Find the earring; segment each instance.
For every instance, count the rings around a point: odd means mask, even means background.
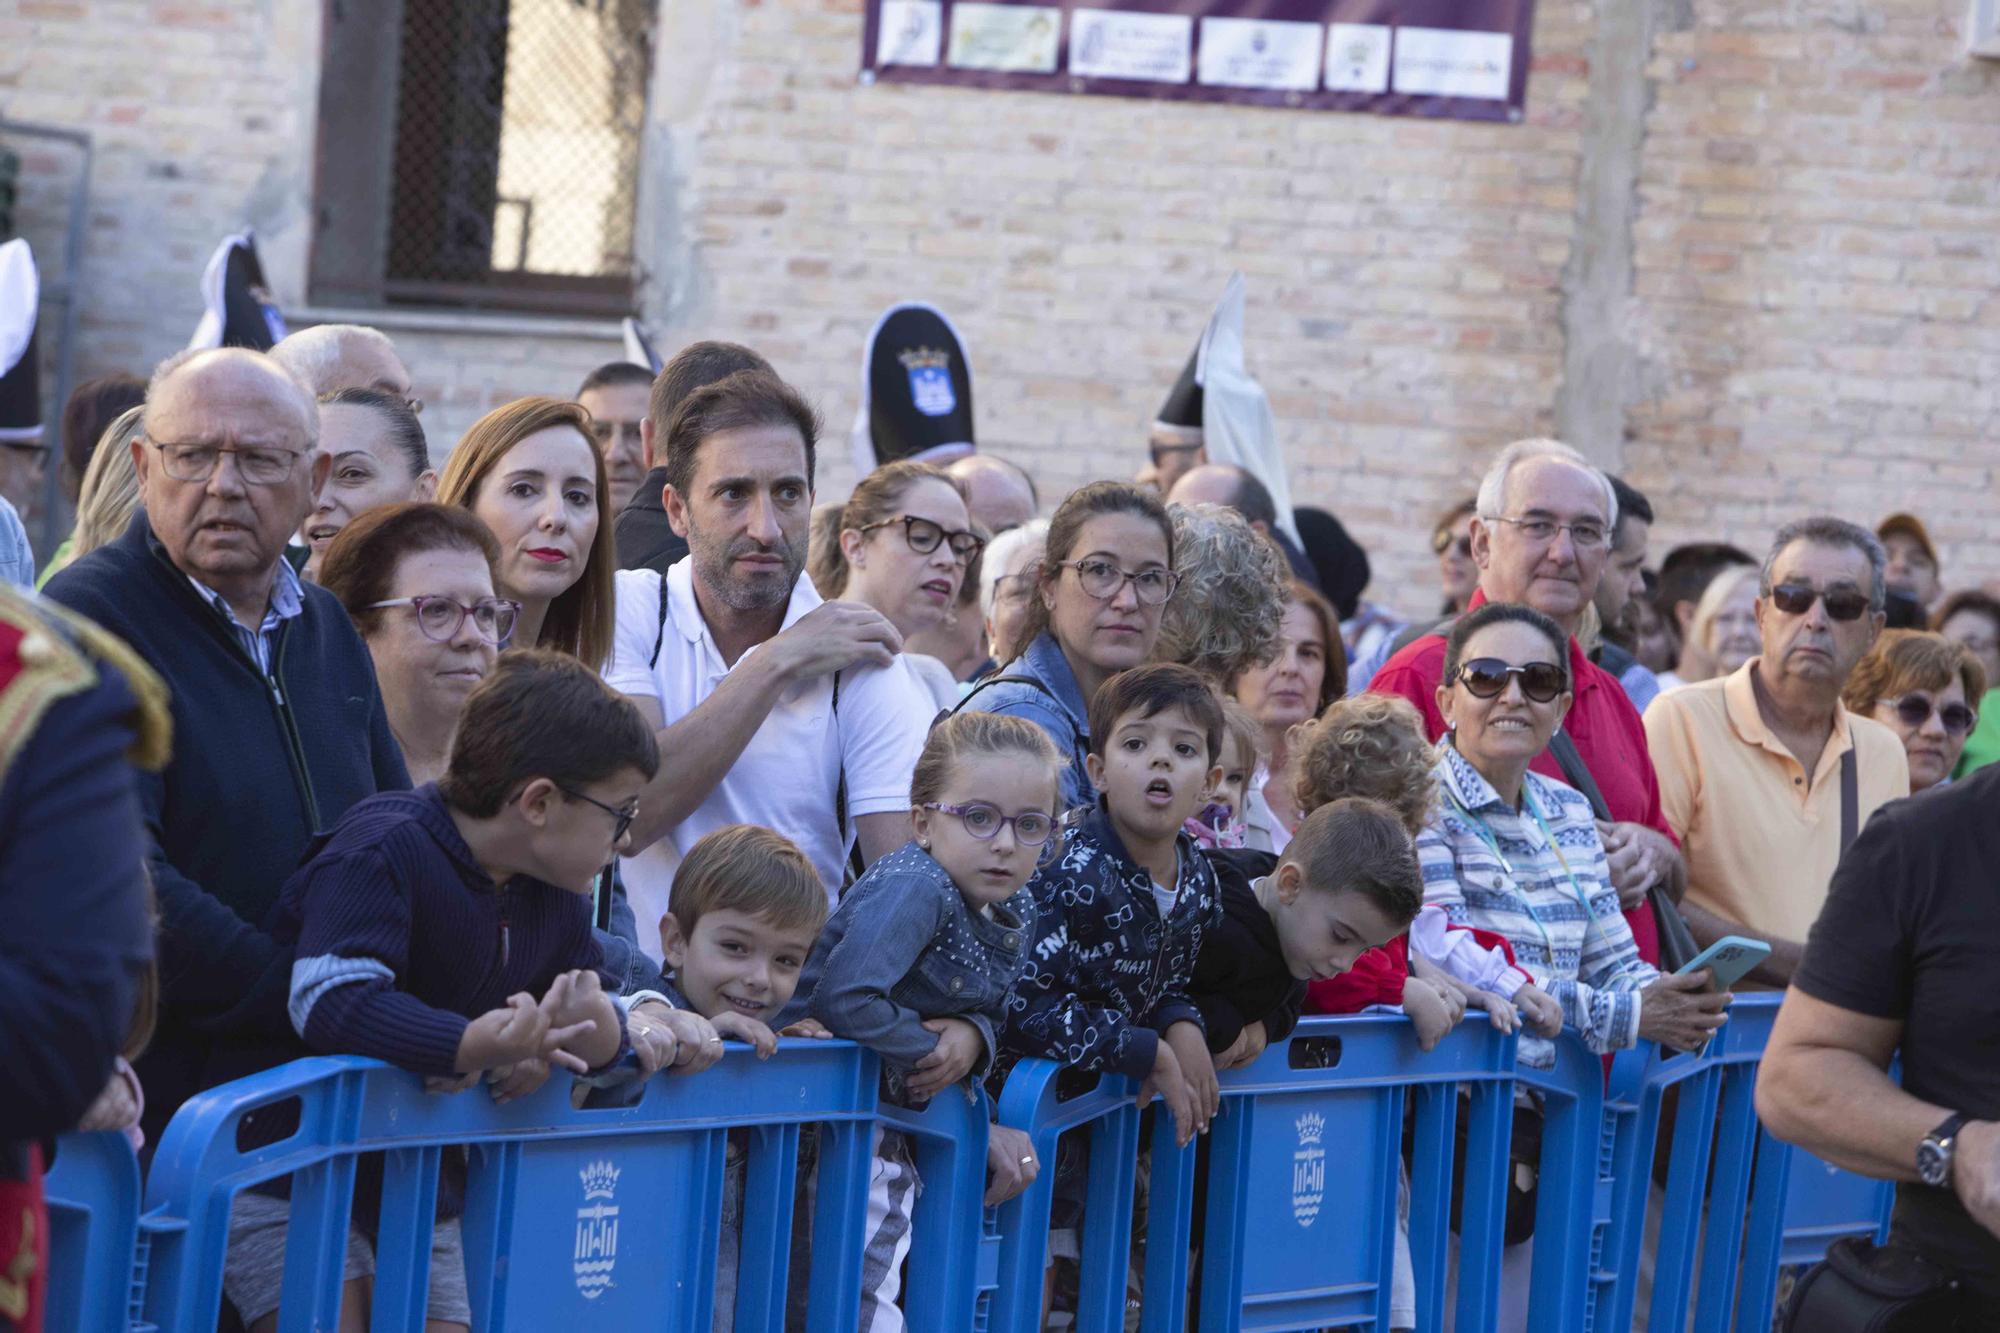
[[[929,839],[924,837],[917,838],[917,844],[921,850],[928,852],[931,848],[931,843]]]

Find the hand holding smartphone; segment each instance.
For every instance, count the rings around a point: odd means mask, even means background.
[[[1764,942],[1737,936],[1727,936],[1714,943],[1677,971],[1681,976],[1707,968],[1712,972],[1711,987],[1717,991],[1728,990],[1769,956],[1772,951],[1770,946]]]

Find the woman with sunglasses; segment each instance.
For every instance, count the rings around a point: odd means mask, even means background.
[[[1451,616],[1462,613],[1478,585],[1478,568],[1472,557],[1469,525],[1477,510],[1476,501],[1469,496],[1441,515],[1432,532],[1431,547],[1437,559],[1442,602],[1440,615]]]
[[[1019,635],[1026,648],[967,695],[965,709],[1019,716],[1041,725],[1070,763],[1061,776],[1064,808],[1094,805],[1096,794],[1084,770],[1088,751],[1088,704],[1100,685],[1112,675],[1152,659],[1164,605],[1180,583],[1174,567],[1173,525],[1158,494],[1131,484],[1105,481],[1084,486],[1071,494],[1051,518],[1042,561]]]
[[[809,572],[822,598],[863,603],[884,615],[905,640],[941,624],[958,606],[960,592],[986,542],[971,526],[963,483],[933,464],[904,460],[883,465],[864,477],[826,523],[833,540],[818,540],[819,516],[815,515],[815,538],[811,544]],[[924,653],[903,653],[941,708],[958,701],[959,684],[945,663]]]
[[[1978,708],[1986,687],[1985,669],[1968,649],[1940,634],[1907,630],[1887,630],[1847,678],[1842,697],[1846,709],[1886,724],[1902,741],[1908,761],[1912,794],[1948,783],[1978,719]]]

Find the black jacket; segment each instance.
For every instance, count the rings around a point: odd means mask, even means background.
[[[648,569],[664,575],[670,567],[688,553],[688,542],[672,530],[664,509],[662,495],[667,480],[664,467],[655,467],[646,476],[630,500],[615,518],[614,533],[619,568],[626,570]]]
[[[1221,887],[1222,921],[1204,936],[1187,992],[1203,1016],[1209,1049],[1216,1054],[1230,1047],[1249,1023],[1263,1021],[1269,1041],[1282,1040],[1296,1027],[1306,994],[1306,982],[1291,977],[1284,960],[1275,924],[1256,898],[1251,880],[1273,872],[1276,859],[1267,853],[1240,851],[1207,854]]]

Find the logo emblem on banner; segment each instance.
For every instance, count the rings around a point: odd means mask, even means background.
[[[609,1160],[589,1163],[580,1173],[585,1205],[578,1209],[573,1260],[573,1270],[579,1292],[588,1300],[596,1300],[611,1284],[616,1258],[619,1208],[612,1202],[620,1172]]]
[[[908,371],[913,403],[917,411],[931,417],[940,417],[952,413],[957,405],[950,373],[950,354],[942,350],[920,347],[899,354],[899,359]]]
[[[1302,1228],[1311,1226],[1316,1219],[1323,1199],[1325,1176],[1325,1153],[1322,1144],[1324,1118],[1316,1112],[1308,1112],[1297,1117],[1294,1124],[1299,1144],[1292,1157],[1292,1205],[1295,1219]]]

